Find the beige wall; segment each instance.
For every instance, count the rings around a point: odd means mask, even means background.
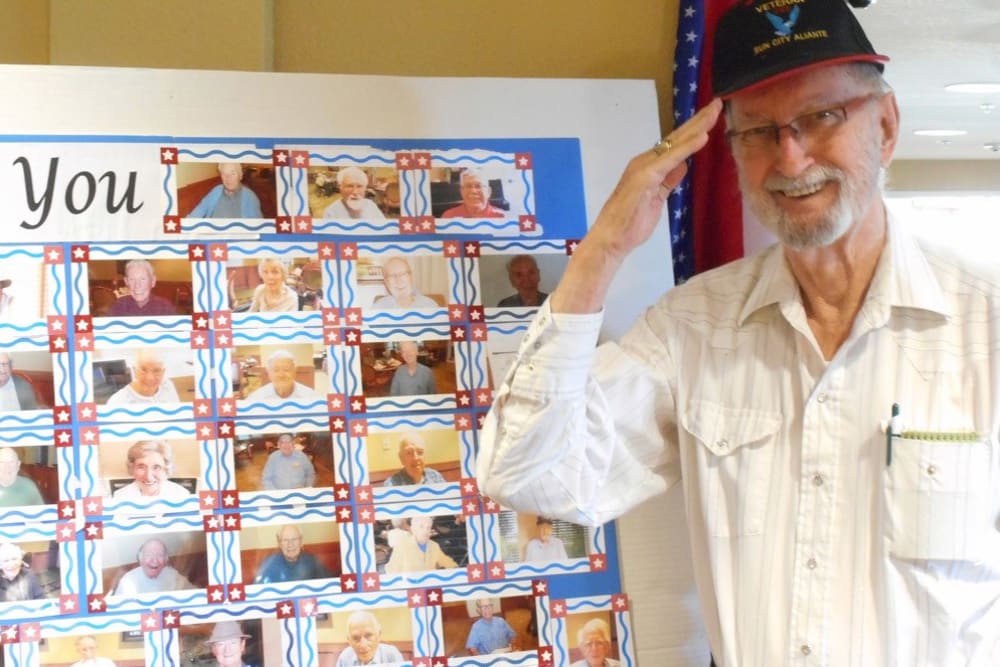
[[[0,0],[0,62],[8,63],[432,76],[614,78],[655,79],[663,118],[669,120],[671,63],[676,29],[676,0],[506,0],[502,2],[458,0],[392,0],[368,6],[345,0],[171,0],[103,0],[97,3],[68,0]]]

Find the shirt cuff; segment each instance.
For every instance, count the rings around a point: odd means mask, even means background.
[[[579,314],[553,313],[547,299],[540,308],[520,344],[518,356],[518,371],[512,383],[518,390],[527,391],[534,395],[582,395],[589,374],[603,318],[603,310],[596,313]]]

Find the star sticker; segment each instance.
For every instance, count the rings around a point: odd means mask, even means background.
[[[458,252],[458,244],[451,242],[444,244],[444,251],[447,256],[457,256]]]
[[[99,503],[95,500],[90,500],[86,506],[86,512],[89,514],[96,514],[100,508]]]
[[[485,500],[485,505],[488,512],[495,512],[498,508],[498,504],[491,499]]]
[[[375,588],[378,582],[375,577],[369,575],[369,576],[365,578],[364,582],[366,589],[370,590]]]
[[[81,332],[85,332],[89,330],[90,325],[89,321],[83,318],[78,318],[76,321],[76,327],[77,331]],[[61,324],[57,326],[61,326]]]
[[[333,420],[334,430],[340,432],[343,428],[345,423],[342,418],[337,417]]]
[[[471,399],[467,393],[462,393],[459,398],[459,402],[460,406],[466,407],[471,404]]]
[[[57,332],[63,330],[63,322],[58,318],[52,318],[50,324],[50,328],[53,332]],[[85,318],[80,318],[79,321],[86,322]]]
[[[84,335],[77,337],[77,350],[85,351],[91,348],[91,337]]]
[[[552,658],[552,653],[548,650],[544,650],[541,655],[543,661],[547,662],[551,662]]]
[[[351,513],[349,508],[343,508],[339,510],[339,514],[342,520],[342,521],[346,521],[350,519]]]
[[[483,572],[481,568],[477,566],[471,566],[469,570],[469,579],[474,581],[477,580],[481,580],[483,577]]]
[[[80,408],[80,413],[81,419],[85,421],[90,421],[94,414],[94,409],[87,404]]]
[[[229,320],[228,316],[224,313],[217,313],[216,316],[216,321],[219,328],[225,328],[228,324]]]
[[[223,505],[227,507],[231,507],[236,506],[237,498],[235,493],[223,493]]]
[[[225,523],[228,528],[232,528],[236,526],[238,522],[237,516],[229,515],[226,519]]]
[[[10,626],[3,631],[4,635],[10,642],[14,642],[17,637],[17,633],[16,626]]]
[[[413,230],[413,224],[411,221],[407,220],[401,224],[401,226],[404,232],[412,232]]]
[[[213,497],[209,494],[207,494],[202,497],[202,502],[205,506],[209,508],[213,507],[215,503]]]
[[[165,163],[170,163],[174,161],[175,154],[170,148],[166,148],[161,151],[161,161]]]
[[[196,347],[203,347],[206,342],[206,338],[201,334],[197,334],[193,337]]]
[[[481,339],[485,336],[485,331],[478,327],[474,327],[472,330],[473,337],[476,339]]]
[[[411,600],[413,605],[419,605],[422,600],[422,598],[419,592],[414,592],[411,596]]]
[[[217,337],[217,342],[220,347],[229,347],[229,335],[224,332],[218,332]]]
[[[286,220],[282,220],[279,226],[279,230],[285,232],[291,231],[291,225],[290,221]]]
[[[332,410],[339,410],[343,405],[343,398],[338,395],[332,395],[329,400],[329,404]]]
[[[165,228],[167,232],[175,232],[180,225],[173,219],[168,219],[165,223]]]
[[[179,619],[177,615],[170,611],[165,612],[163,620],[166,627],[174,627],[177,623]]]
[[[56,249],[54,248],[49,250],[47,254],[49,259],[53,263],[58,262],[61,258],[61,253]]]
[[[356,586],[356,583],[354,579],[349,577],[345,577],[342,582],[342,587],[346,590],[354,590]]]
[[[459,339],[464,339],[465,335],[464,329],[460,327],[453,327],[453,337]]]
[[[155,628],[157,624],[157,620],[153,614],[146,614],[145,617],[144,624],[147,628],[151,629]]]
[[[547,592],[547,582],[539,580],[535,582],[535,592],[538,594],[543,594]]]
[[[292,608],[290,604],[286,603],[280,607],[280,611],[281,615],[286,616],[290,616],[292,612]]]
[[[355,434],[360,435],[364,433],[365,428],[363,424],[359,423],[355,423],[353,426],[353,430]]]
[[[325,243],[321,243],[319,247],[319,254],[324,257],[328,258],[332,258],[333,254],[333,244]]]
[[[208,326],[208,318],[204,316],[200,316],[195,320],[195,324],[196,328],[203,329]]]
[[[469,426],[469,420],[466,416],[461,416],[457,418],[458,429],[467,429]]]
[[[349,331],[346,337],[349,342],[354,343],[352,342],[357,342],[358,338],[358,335],[356,331],[352,330],[350,331]]]
[[[452,315],[452,319],[456,320],[461,319],[463,315],[463,310],[459,307],[455,307],[457,308],[452,309],[451,313]]]
[[[470,319],[474,321],[477,321],[481,319],[481,312],[477,309],[472,309],[470,312]]]
[[[475,244],[469,243],[470,244],[466,244],[465,248],[466,254],[472,255],[476,254],[477,248]]]
[[[518,158],[518,165],[522,167],[527,166],[529,163],[528,157],[522,156]]]
[[[96,596],[92,596],[90,601],[89,606],[92,611],[101,611],[104,605],[102,597]]]
[[[98,524],[86,524],[85,530],[87,537],[97,537],[100,533],[100,528]]]
[[[64,610],[68,612],[72,611],[76,609],[76,601],[74,596],[70,595],[64,595],[62,600],[62,606]]]
[[[306,162],[306,156],[301,151],[297,151],[293,153],[293,158],[296,166],[303,166]]]
[[[204,247],[199,245],[193,245],[190,249],[190,255],[196,259],[200,259],[204,257]]]
[[[210,595],[210,599],[215,602],[220,602],[223,597],[222,591],[219,589],[214,589]]]
[[[372,512],[367,509],[362,509],[360,513],[361,519],[362,522],[367,523],[372,516]]]
[[[288,154],[284,151],[274,151],[274,157],[275,161],[280,165],[287,164]]]
[[[56,412],[56,421],[63,423],[68,423],[70,420],[70,415],[68,410],[63,409]]]
[[[227,251],[226,248],[220,245],[214,245],[212,248],[212,255],[214,259],[221,259],[226,256]]]
[[[476,490],[476,486],[471,480],[463,483],[463,489],[467,494],[472,493]]]
[[[367,501],[370,496],[370,492],[367,487],[359,487],[357,493],[358,499],[361,501]]]
[[[501,575],[502,571],[502,569],[497,565],[493,565],[490,570],[491,576],[495,577],[499,577]]]
[[[431,590],[428,594],[428,600],[432,603],[436,603],[440,596],[439,592],[436,590]]]
[[[553,612],[559,614],[563,613],[563,606],[561,602],[555,602],[553,605]]]
[[[342,487],[337,489],[336,493],[339,500],[345,500],[349,498],[349,492],[347,488]]]
[[[420,154],[417,155],[417,160],[418,166],[423,167],[427,165],[428,164],[428,160],[424,155]]]
[[[404,156],[399,158],[399,163],[401,167],[405,168],[409,167],[410,161],[409,157]]]
[[[196,412],[201,416],[207,415],[209,412],[209,406],[205,403],[200,403],[197,407]]]
[[[52,340],[52,347],[56,350],[61,350],[65,349],[66,345],[66,340],[62,337],[57,337]]]
[[[229,592],[229,596],[230,600],[235,601],[239,600],[243,598],[243,591],[241,586],[230,584]]]
[[[341,252],[343,257],[348,258],[353,257],[355,253],[355,247],[349,244],[342,246]]]

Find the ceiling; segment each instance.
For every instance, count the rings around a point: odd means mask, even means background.
[[[1000,82],[1000,0],[879,0],[873,5],[856,13],[876,51],[892,58],[886,66],[886,78],[896,91],[902,115],[901,139],[895,155],[895,159],[951,159],[1000,160],[1000,152],[991,152],[983,147],[985,143],[1000,143],[1000,93],[984,95],[955,93],[944,90],[945,84],[976,81]],[[942,144],[938,138],[914,136],[913,131],[918,129],[959,129],[968,131],[967,135],[950,138],[948,144]],[[996,107],[989,115],[980,109],[982,103],[991,103]]]

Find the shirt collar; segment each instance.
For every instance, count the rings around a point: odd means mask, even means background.
[[[879,261],[865,300],[867,311],[881,310],[883,314],[882,321],[888,319],[890,309],[894,307],[920,309],[948,317],[949,309],[940,286],[917,240],[890,212],[888,218],[887,242]],[[767,306],[801,300],[798,285],[789,267],[779,243],[763,251],[757,282],[750,291],[739,316],[741,326],[755,313]]]

